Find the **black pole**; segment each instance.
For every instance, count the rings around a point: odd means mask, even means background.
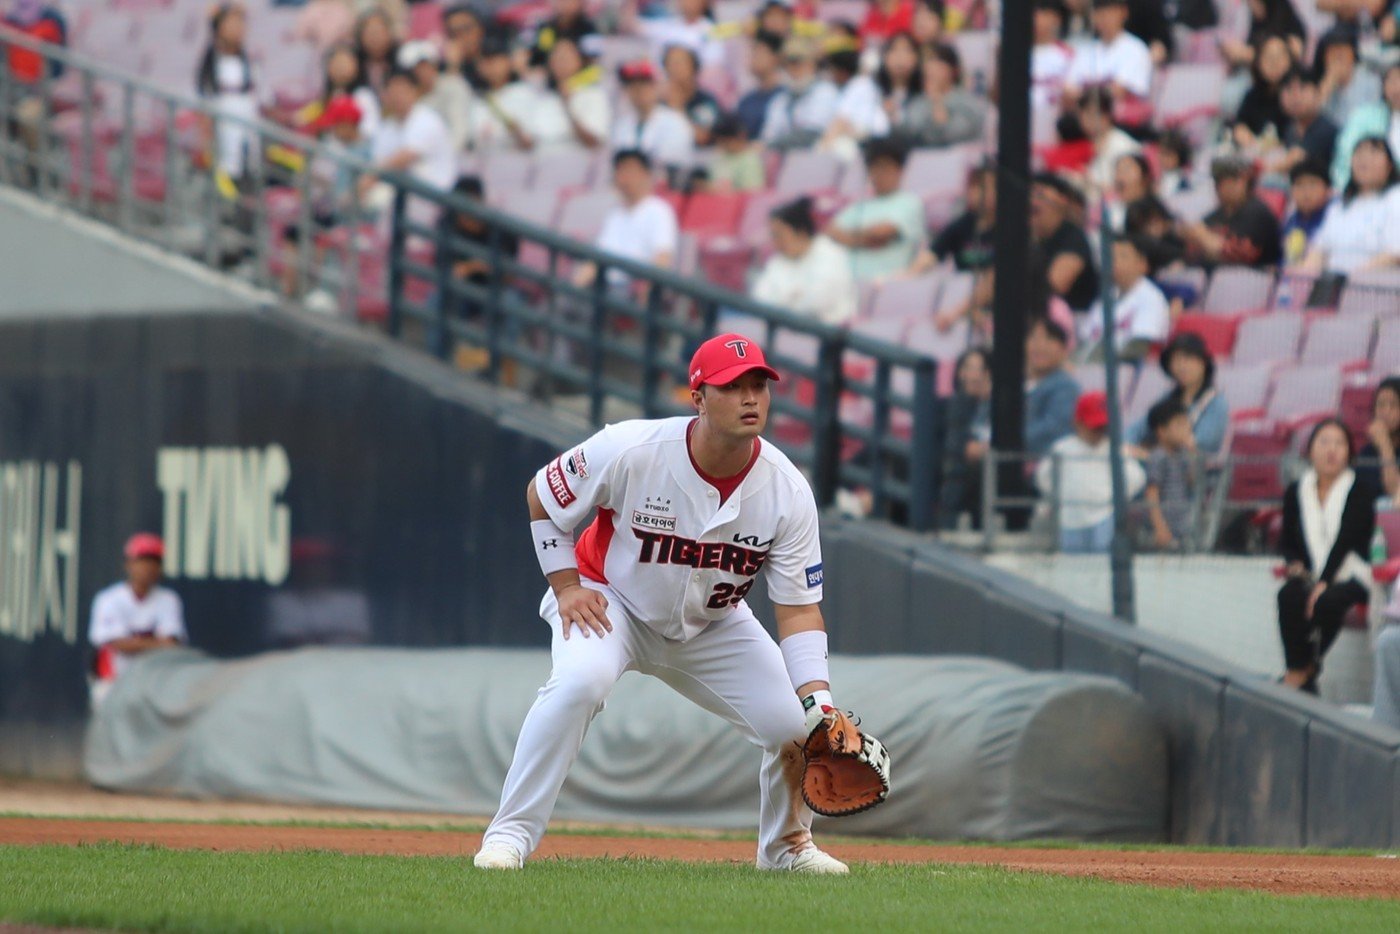
[[[1032,52],[1033,4],[1028,2],[1002,3],[1002,30],[998,68],[999,116],[996,187],[995,272],[992,371],[992,450],[1009,453],[1024,451],[1025,336],[1029,303],[1029,269],[1030,63]],[[1024,466],[1014,457],[999,465],[996,493],[1017,496],[1023,488]]]
[[[1112,596],[1114,615],[1125,622],[1135,623],[1135,599],[1132,566],[1133,551],[1129,521],[1123,445],[1124,441],[1124,424],[1119,392],[1115,287],[1113,281],[1113,242],[1115,233],[1106,221],[1101,227],[1101,267],[1102,353],[1105,369],[1105,381],[1109,422],[1109,438],[1114,530],[1110,554]]]

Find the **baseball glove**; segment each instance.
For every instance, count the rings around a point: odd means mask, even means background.
[[[802,779],[802,799],[815,813],[827,816],[845,816],[872,808],[885,800],[890,790],[890,757],[882,743],[874,737],[861,732],[849,715],[832,709],[817,724],[803,745],[805,762]]]

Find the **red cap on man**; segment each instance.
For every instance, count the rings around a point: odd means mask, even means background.
[[[690,389],[697,390],[704,384],[725,385],[751,370],[760,370],[770,379],[776,381],[780,378],[777,372],[767,365],[762,349],[757,342],[738,334],[728,333],[711,338],[699,346],[692,359],[689,372]]]
[[[156,534],[143,532],[132,535],[127,541],[123,549],[124,557],[129,560],[152,558],[163,562],[164,548],[162,538]]]
[[[1101,430],[1107,427],[1109,423],[1109,417],[1106,392],[1098,391],[1090,391],[1082,394],[1077,401],[1075,411],[1075,421],[1087,428],[1094,430]]]
[[[347,95],[338,95],[330,100],[319,117],[311,123],[310,129],[315,132],[319,132],[340,124],[348,124],[359,125],[362,119],[362,111],[357,102],[351,97]]]

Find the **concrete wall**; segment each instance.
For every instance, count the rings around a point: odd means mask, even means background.
[[[94,222],[87,221],[9,188],[0,189],[0,315],[185,311],[192,308],[249,308],[263,302],[267,297],[213,275],[193,264],[124,238]]]
[[[1190,555],[1182,556],[1144,554],[1135,557],[1133,567],[1137,624],[1141,630],[1180,640],[1245,671],[1272,678],[1283,671],[1284,661],[1277,627],[1276,594],[1280,584],[1273,574],[1280,560],[1273,556]],[[986,556],[987,563],[1042,587],[1078,605],[1100,613],[1112,613],[1111,572],[1106,556],[1050,554],[997,553]],[[1373,648],[1369,629],[1344,629],[1329,654],[1321,682],[1322,696],[1333,703],[1371,705]],[[1388,594],[1379,587],[1371,602],[1372,625],[1379,626]]]

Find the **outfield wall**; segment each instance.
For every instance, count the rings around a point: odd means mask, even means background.
[[[364,630],[350,626],[335,639],[407,646],[543,646],[545,629],[534,617],[541,585],[527,543],[522,488],[533,468],[584,433],[517,399],[473,387],[433,360],[321,319],[234,312],[0,322],[0,771],[74,776],[85,707],[83,634],[93,593],[119,576],[119,544],[135,528],[161,529],[172,544],[172,583],[185,599],[193,643],[218,655],[246,654],[281,640],[287,630],[276,595],[333,595],[345,606],[362,608]],[[1039,670],[1064,669],[1111,675],[1136,690],[1166,726],[1171,740],[1172,839],[1197,844],[1400,846],[1400,736],[1219,662],[1196,649],[1122,625],[975,560],[881,524],[826,520],[824,532],[833,651],[851,654],[983,654]]]

